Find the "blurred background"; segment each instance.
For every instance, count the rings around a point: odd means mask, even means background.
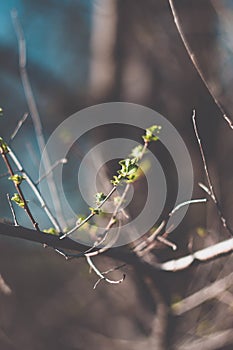
[[[10,12],[16,8],[24,32],[27,48],[27,69],[46,139],[59,124],[75,112],[98,103],[120,101],[137,103],[152,108],[167,118],[176,128],[185,142],[192,158],[195,179],[193,198],[206,196],[198,186],[199,181],[205,181],[203,168],[191,121],[193,107],[197,112],[197,121],[214,187],[229,225],[233,226],[232,175],[233,134],[197,73],[189,58],[175,26],[168,1],[162,0],[81,0],[39,1],[9,0],[0,2],[0,79],[1,105],[5,114],[0,120],[0,134],[8,141],[19,120],[28,109],[19,71],[18,43]],[[194,349],[197,343],[203,349],[232,349],[233,337],[223,332],[233,329],[233,297],[229,288],[224,298],[218,296],[177,317],[171,315],[169,307],[172,303],[194,293],[228,274],[232,269],[232,257],[227,257],[178,273],[161,273],[148,271],[143,265],[127,266],[124,270],[127,276],[123,284],[114,286],[103,283],[93,292],[96,276],[89,273],[87,264],[82,260],[67,262],[49,249],[43,249],[38,245],[14,239],[0,237],[0,273],[12,291],[8,294],[0,291],[0,348],[4,350],[17,349],[68,349],[130,350],[135,349]],[[233,119],[233,0],[179,0],[174,3],[186,37],[212,90],[228,114]],[[194,251],[230,237],[223,228],[214,205],[209,201],[206,205],[191,206],[180,227],[176,229],[171,238],[180,247],[175,255],[167,248],[161,247],[153,252],[158,259],[163,260],[187,254],[191,246]],[[38,179],[39,150],[35,137],[32,121],[30,115],[11,145],[34,180]],[[12,220],[6,198],[6,192],[15,192],[4,175],[0,180],[0,218]],[[89,135],[78,144],[76,150],[77,159],[81,159],[92,142],[106,137],[107,130],[103,129]],[[121,263],[121,259],[111,259],[104,256],[95,260],[102,271]],[[163,166],[165,170],[171,198],[174,197],[172,165],[165,160]],[[68,185],[67,191],[72,202],[72,169],[66,171]],[[18,213],[20,224],[31,226],[24,218],[24,213]],[[4,163],[0,161],[0,174],[6,173]],[[130,130],[120,130],[137,139],[138,135],[130,134]],[[115,128],[109,136],[115,136],[120,131]],[[28,192],[28,198],[33,202],[32,194]],[[169,212],[172,201],[164,211]],[[122,273],[117,271],[114,276],[119,277]],[[87,209],[79,203],[83,212]]]

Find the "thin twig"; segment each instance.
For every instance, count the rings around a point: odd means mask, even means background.
[[[36,182],[36,186],[37,185],[52,172],[58,165],[67,163],[67,158],[63,158],[58,160],[57,160],[46,173],[41,176]]]
[[[172,272],[183,270],[187,268],[193,264],[195,262],[200,263],[209,261],[217,258],[224,255],[231,254],[233,250],[233,238],[230,239],[226,240],[225,240],[219,243],[217,243],[201,250],[195,252],[189,255],[176,259],[165,262],[160,264],[156,264],[157,268],[158,268],[165,271],[174,271]]]
[[[233,251],[233,238],[232,238],[213,245],[207,248],[197,251],[192,254],[176,259],[164,262],[164,263],[151,262],[147,263],[152,267],[158,270],[169,271],[173,272],[186,269],[190,266],[195,262],[200,264],[216,259],[222,256],[231,254]],[[16,237],[20,239],[25,239],[32,242],[44,243],[48,246],[54,248],[58,247],[60,249],[70,249],[74,251],[81,251],[81,252],[86,250],[85,246],[73,240],[69,239],[69,237],[63,240],[59,240],[59,236],[43,233],[45,232],[30,229],[22,227],[16,227],[11,225],[7,225],[0,222],[0,235],[4,235],[8,237]],[[114,250],[108,252],[108,256],[116,257],[115,256]],[[127,257],[127,261],[129,261],[127,256],[123,253],[123,258]],[[132,262],[135,261],[132,255]],[[118,256],[121,257],[120,251]]]
[[[8,295],[10,295],[12,292],[11,288],[7,284],[4,280],[1,274],[0,275],[0,290],[3,294]]]
[[[106,240],[110,230],[112,227],[116,222],[116,218],[120,208],[128,192],[130,186],[131,185],[127,184],[123,193],[116,207],[104,231],[97,241],[94,243],[93,248],[95,248],[99,246]],[[111,247],[110,245],[101,249],[101,253],[102,253]],[[118,236],[119,235],[117,233],[114,238],[114,242],[117,240]],[[118,233],[121,227],[121,222],[119,221]],[[98,251],[93,253],[96,255],[100,253],[100,251]],[[93,256],[92,254],[88,256]]]
[[[104,274],[100,272],[91,259],[91,257],[87,256],[86,255],[86,259],[90,267],[100,278],[100,280],[103,280],[107,282],[107,283],[114,284],[118,284],[123,282],[125,278],[125,274],[123,274],[123,277],[121,279],[117,280],[113,280],[109,279],[103,275]],[[98,283],[94,285],[94,290],[99,282],[99,281],[96,282]],[[106,272],[105,273],[106,275]]]
[[[172,248],[173,251],[177,250],[177,245],[166,238],[162,236],[159,236],[159,234],[156,238],[158,241],[171,248]]]
[[[116,221],[116,217],[125,198],[129,190],[130,186],[130,185],[128,182],[127,184],[122,195],[121,196],[119,201],[115,208],[115,209],[106,227],[104,232],[101,236],[102,238],[99,243],[96,241],[93,246],[93,248],[95,248],[99,245],[103,243],[106,239],[108,235],[109,231]],[[110,246],[106,246],[100,250],[93,253],[90,253],[89,256],[97,255],[102,253],[106,251],[110,248]],[[141,160],[145,153],[148,146],[148,142],[145,141],[139,160]],[[114,241],[115,242],[118,237],[118,235],[116,235]],[[128,216],[126,215],[128,214],[124,213],[125,216]],[[119,231],[119,230],[120,226],[118,229],[118,233]]]
[[[61,237],[60,235],[60,239],[63,239],[68,236],[72,233],[77,230],[81,227],[93,217],[96,215],[95,212],[91,212],[85,219],[80,222],[77,223],[71,230],[66,233],[64,233]],[[101,208],[104,204],[116,190],[116,188],[118,187],[114,186],[103,201],[98,205],[96,206],[95,210],[97,210]]]
[[[15,212],[15,211],[13,207],[12,202],[10,198],[10,196],[7,192],[7,198],[10,208],[12,215],[13,216],[14,226],[19,226]]]
[[[184,206],[186,206],[192,204],[202,203],[207,202],[207,199],[206,198],[203,198],[199,199],[194,199],[181,203],[174,208],[169,214],[169,217],[173,216],[176,212],[177,211]]]
[[[216,198],[213,187],[210,177],[207,164],[205,157],[204,152],[199,134],[197,127],[196,120],[196,112],[197,111],[193,110],[192,120],[195,134],[198,144],[201,155],[202,160],[208,184],[208,186],[210,190],[212,198],[216,204],[217,201]]]
[[[23,203],[23,207],[25,211],[29,217],[35,229],[39,231],[39,226],[31,212],[31,211],[28,205],[20,186],[16,181],[13,181],[15,188],[19,196]],[[1,148],[0,151],[4,162],[8,170],[10,175],[13,177],[15,174],[12,168],[7,155]]]
[[[201,199],[195,199],[183,202],[179,204],[168,214],[168,218],[165,220],[163,220],[159,226],[152,234],[137,245],[135,247],[133,250],[135,252],[139,255],[142,256],[156,246],[156,242],[153,240],[157,240],[166,245],[170,247],[174,250],[178,249],[177,248],[176,244],[175,244],[169,240],[165,237],[163,236],[169,233],[169,229],[161,235],[161,232],[167,222],[169,217],[173,216],[176,212],[184,206],[192,204],[202,203],[207,201],[206,197]]]
[[[232,328],[228,329],[227,329],[216,332],[212,332],[209,334],[198,338],[194,340],[193,341],[193,336],[192,339],[188,338],[186,342],[182,344],[177,347],[177,350],[195,350],[200,349],[211,350],[224,349],[228,349],[232,347],[233,339],[233,329]]]
[[[28,174],[24,169],[22,165],[10,147],[8,146],[9,151],[9,155],[17,168],[18,169],[25,179],[25,180],[31,189],[34,193],[41,205],[41,207],[45,212],[53,225],[57,232],[61,232],[62,231],[60,226],[58,222],[51,212],[44,199],[38,190],[36,186]]]
[[[72,233],[77,230],[81,227],[93,217],[96,215],[94,212],[92,212],[83,220],[79,223],[78,223],[68,232],[59,237],[61,238],[59,239],[63,239]],[[119,204],[116,208],[109,222],[110,223],[114,217],[114,220],[116,215],[129,189],[129,185],[128,183],[123,194],[121,197],[120,203]],[[112,195],[116,190],[117,188],[117,186],[113,186],[113,187],[106,197],[95,209],[100,209],[104,204]],[[145,140],[144,144],[139,160],[141,160],[145,153],[148,146],[148,142],[146,141]]]
[[[92,250],[95,248],[95,249],[102,244],[107,239],[110,228],[115,224],[115,221],[110,219],[109,224],[105,230],[105,231],[102,236],[104,237],[98,242],[97,240],[94,245],[85,255],[88,256],[92,257],[103,253],[112,248],[114,244],[117,240],[118,239],[121,228],[121,220],[118,220],[119,224],[117,230],[117,231],[114,235],[114,236],[113,240],[109,242],[103,247],[93,252]]]
[[[27,113],[25,113],[21,119],[19,121],[15,129],[10,137],[10,141],[12,141],[15,137],[19,131],[21,127],[26,120],[29,114]]]
[[[102,275],[105,275],[109,273],[117,270],[126,266],[125,262],[124,264],[122,264],[113,268],[110,268],[109,270],[102,272],[101,271]],[[98,285],[103,279],[104,278],[99,278],[95,284],[94,283],[93,289],[97,289],[96,288]],[[125,274],[123,275],[124,277],[125,279]]]
[[[195,56],[190,47],[186,39],[178,16],[176,10],[174,6],[174,1],[172,0],[168,0],[169,2],[173,17],[177,30],[184,45],[189,57],[191,60],[194,66],[200,77],[207,89],[214,101],[217,106],[222,114],[223,117],[228,124],[231,129],[233,129],[233,123],[229,116],[228,117],[225,111],[221,104],[218,100],[206,79]]]
[[[110,225],[106,228],[104,232],[101,236],[102,238],[100,241],[96,240],[92,246],[86,250],[81,253],[76,254],[67,252],[64,250],[59,249],[55,249],[56,252],[66,258],[66,260],[83,257],[86,256],[93,257],[102,254],[112,247],[115,242],[118,238],[121,227],[121,222],[119,219],[119,225],[116,233],[114,236],[114,240],[105,245],[104,247],[97,249],[106,239],[110,228],[115,224],[115,220],[114,223],[112,220],[111,225]]]
[[[210,285],[189,296],[182,300],[172,305],[172,309],[174,314],[177,315],[181,315],[186,312],[191,310],[196,307],[207,301],[217,297],[225,291],[230,287],[232,286],[233,282],[233,272],[227,276],[223,278],[218,280]]]
[[[41,155],[43,154],[44,169],[46,170],[51,168],[50,160],[47,151],[45,141],[43,134],[42,126],[39,114],[33,94],[27,71],[26,64],[26,43],[23,31],[18,16],[17,11],[13,10],[11,13],[12,19],[18,42],[19,52],[19,66],[21,77],[22,82],[28,106],[33,123],[36,135],[37,140]],[[54,180],[53,173],[50,173],[47,179],[49,190],[53,200],[53,203],[57,218],[61,221],[61,226],[66,226],[65,220],[63,216],[61,205],[56,185]]]
[[[136,253],[139,253],[137,252],[141,251],[154,241],[155,238],[157,237],[164,227],[166,223],[164,219],[162,222],[154,231],[149,237],[147,237],[141,242],[134,247],[133,251]]]
[[[204,152],[199,134],[196,122],[196,113],[194,109],[193,111],[192,120],[195,134],[198,144],[202,160],[207,181],[209,189],[210,190],[205,192],[210,196],[214,203],[218,211],[219,216],[223,226],[230,234],[231,235],[233,235],[233,231],[229,225],[228,224],[222,213],[220,205],[214,191],[213,187],[209,173],[207,164]],[[205,191],[206,186],[202,186],[202,190],[203,188]]]

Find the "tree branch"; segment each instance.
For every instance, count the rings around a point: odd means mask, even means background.
[[[199,263],[204,263],[222,256],[231,254],[233,250],[233,238],[232,238],[195,252],[191,254],[178,259],[171,260],[163,263],[158,263],[153,261],[149,262],[150,258],[149,254],[142,259],[129,250],[126,253],[125,249],[110,249],[106,254],[111,257],[115,258],[119,258],[128,263],[138,262],[139,260],[148,264],[148,265],[156,270],[174,272],[185,269],[191,266],[194,262]],[[54,235],[22,227],[17,227],[1,223],[0,224],[0,235],[4,235],[10,237],[14,237],[27,240],[29,241],[41,243],[53,248],[64,249],[69,249],[75,251],[81,252],[79,257],[83,256],[84,258],[87,247],[67,237],[61,240],[59,235]]]
[[[65,238],[64,240],[60,240],[58,235],[54,235],[22,227],[16,227],[12,225],[8,225],[3,223],[0,223],[0,235],[4,235],[9,237],[13,237],[43,244],[45,244],[50,247],[54,248],[69,249],[77,251],[84,251],[87,247],[70,239],[71,238]]]
[[[196,58],[186,38],[185,37],[177,12],[174,5],[174,1],[172,0],[168,0],[172,13],[175,24],[180,37],[185,47],[187,53],[202,81],[206,87],[209,93],[222,114],[223,117],[228,124],[231,129],[233,129],[233,122],[230,118],[225,112],[223,107],[215,95],[215,94],[209,83],[206,79]]]
[[[189,311],[205,302],[211,299],[216,298],[230,287],[232,286],[233,280],[233,272],[221,279],[220,279],[213,283],[209,286],[203,288],[195,293],[176,303],[172,305],[173,313],[176,315],[181,315],[186,312]]]

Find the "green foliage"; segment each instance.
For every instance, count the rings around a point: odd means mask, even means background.
[[[99,204],[100,206],[102,202],[106,199],[106,195],[102,192],[98,192],[100,193],[96,193],[95,196],[95,202],[98,207]]]
[[[114,175],[112,181],[111,179],[111,183],[115,186],[118,186],[120,183],[121,178],[118,176]]]
[[[137,159],[137,160],[141,159],[143,154],[142,153],[143,149],[143,145],[140,145],[136,146],[136,147],[132,149],[130,156],[133,158]]]
[[[15,193],[13,197],[10,199],[13,201],[20,207],[23,208],[25,208],[25,203],[21,198],[18,193]]]
[[[159,138],[159,136],[158,136],[160,132],[162,127],[157,125],[154,125],[146,129],[146,134],[142,136],[142,137],[145,143],[146,142],[157,141]]]
[[[133,181],[135,178],[136,173],[138,169],[137,158],[131,158],[133,159],[127,158],[122,160],[118,163],[121,165],[121,169],[117,171],[118,175],[114,175],[112,180],[111,181],[115,186],[119,185],[119,184],[121,180],[125,180],[127,182],[133,182]]]
[[[6,142],[1,138],[3,137],[0,137],[0,152],[3,154],[5,154],[9,152],[8,146]]]
[[[137,172],[139,168],[138,162],[140,161],[143,156],[145,152],[145,147],[142,146],[144,145],[139,145],[134,148],[133,149],[130,155],[131,158],[127,158],[120,161],[119,164],[121,165],[121,169],[117,171],[118,175],[114,175],[111,181],[111,182],[114,186],[118,186],[122,180],[128,183],[134,182],[138,177]],[[149,142],[153,141],[157,141],[159,138],[158,134],[160,133],[161,127],[162,126],[154,125],[146,129],[146,134],[142,136],[146,146]]]
[[[8,179],[13,181],[16,185],[20,185],[21,184],[24,179],[25,181],[25,177],[17,174],[13,174],[15,175],[9,177]]]
[[[89,208],[91,212],[91,214],[95,215],[99,215],[101,213],[101,209],[91,207]]]
[[[59,234],[55,228],[51,227],[48,229],[44,229],[43,232],[46,233],[54,235],[59,235]]]

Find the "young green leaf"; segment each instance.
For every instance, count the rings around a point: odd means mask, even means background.
[[[157,141],[159,138],[159,136],[158,136],[160,132],[162,127],[157,125],[154,125],[146,129],[146,134],[142,136],[142,137],[145,143],[146,142]]]
[[[25,181],[25,177],[17,174],[13,174],[15,175],[9,177],[8,179],[13,181],[16,185],[20,185],[21,184],[24,179]]]
[[[122,175],[115,176],[117,175],[114,175],[112,181],[111,179],[111,183],[115,186],[118,186],[120,184],[121,176]]]
[[[54,235],[59,235],[59,234],[55,228],[52,227],[48,229],[44,229],[43,232],[46,233]]]
[[[9,152],[9,150],[6,142],[0,137],[0,153],[5,154]]]
[[[97,193],[95,195],[95,199],[96,205],[100,205],[106,198],[106,195],[102,192]]]
[[[15,193],[13,197],[10,199],[13,201],[20,207],[23,208],[25,208],[25,203],[20,197],[18,193]]]
[[[90,207],[89,210],[90,208],[91,214],[95,215],[99,215],[101,213],[101,209],[95,208]]]

